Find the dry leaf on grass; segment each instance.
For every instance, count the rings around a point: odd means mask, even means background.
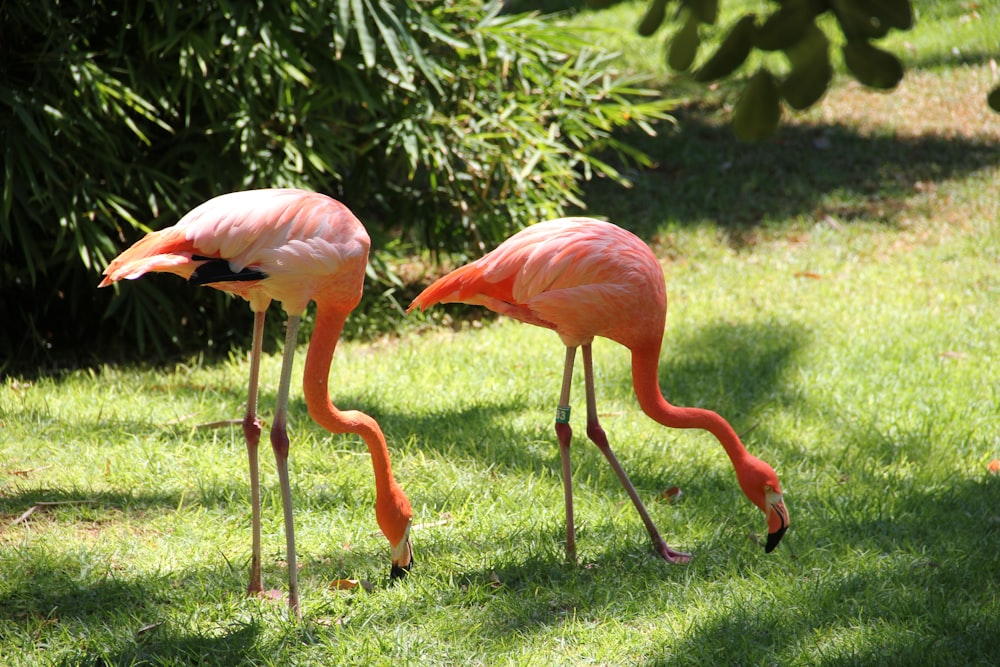
[[[683,493],[678,486],[673,486],[664,490],[661,495],[665,499],[670,503],[675,503],[682,497]]]
[[[369,592],[374,590],[374,586],[366,580],[344,579],[338,579],[331,582],[329,586],[330,590],[352,590],[359,587]]]

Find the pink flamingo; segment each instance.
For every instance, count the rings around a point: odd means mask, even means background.
[[[408,309],[425,309],[437,303],[458,302],[482,306],[521,321],[555,330],[566,347],[563,380],[555,427],[560,448],[566,512],[567,556],[571,563],[576,561],[569,448],[571,438],[569,397],[576,350],[582,346],[587,410],[587,435],[604,454],[634,504],[652,540],[656,553],[670,563],[686,563],[691,555],[670,548],[661,537],[634,488],[611,449],[597,416],[591,345],[595,336],[607,337],[631,350],[633,387],[640,406],[649,417],[670,428],[700,428],[711,432],[721,443],[732,462],[742,491],[765,514],[769,532],[765,549],[769,553],[778,545],[790,522],[773,467],[748,453],[729,423],[712,410],[672,406],[663,398],[658,383],[658,366],[666,315],[665,281],[661,266],[649,248],[636,236],[612,224],[587,218],[565,218],[533,225],[507,239],[493,251],[439,279],[417,296]]]
[[[361,298],[370,241],[365,228],[345,205],[322,194],[292,189],[263,189],[219,195],[192,210],[174,226],[148,234],[108,264],[101,288],[122,279],[136,279],[149,272],[169,272],[183,277],[193,284],[204,284],[246,299],[255,315],[247,406],[243,427],[249,458],[252,511],[252,556],[248,595],[262,595],[260,497],[257,449],[262,425],[257,416],[258,381],[265,314],[272,299],[281,303],[289,318],[275,411],[270,437],[280,483],[286,536],[290,610],[300,617],[292,509],[288,470],[289,441],[286,429],[290,381],[300,319],[311,299],[317,302],[316,320],[305,363],[304,392],[309,413],[316,422],[333,433],[354,433],[362,436],[370,450],[376,482],[376,518],[391,547],[391,578],[401,577],[411,566],[412,550],[409,534],[413,511],[405,494],[393,476],[385,438],[376,420],[359,411],[341,411],[332,404],[328,391],[329,371],[334,350],[346,319]]]

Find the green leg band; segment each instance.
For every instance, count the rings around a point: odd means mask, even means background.
[[[563,407],[559,406],[561,407],[557,407],[556,416],[556,423],[561,423],[568,424],[570,416],[571,408],[569,407]]]

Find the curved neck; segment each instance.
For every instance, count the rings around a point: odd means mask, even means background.
[[[633,384],[636,396],[642,409],[647,415],[661,424],[670,428],[693,429],[703,429],[713,434],[719,440],[735,467],[746,459],[749,455],[739,438],[729,423],[717,413],[706,409],[674,406],[667,402],[661,392],[658,382],[659,345],[643,348],[632,349],[632,366]]]
[[[382,499],[391,494],[395,485],[385,438],[377,422],[370,416],[359,411],[341,411],[332,404],[328,389],[329,372],[333,355],[348,312],[318,302],[315,325],[311,337],[305,363],[303,383],[306,403],[311,417],[319,424],[332,433],[353,433],[361,436],[369,449],[374,470],[377,496]]]

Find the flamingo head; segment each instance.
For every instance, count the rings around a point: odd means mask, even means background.
[[[405,530],[405,534],[402,540],[396,543],[391,543],[391,555],[392,563],[390,573],[390,580],[394,580],[403,578],[411,568],[413,561],[413,549],[409,534],[411,524],[407,523]]]
[[[764,512],[768,526],[768,535],[764,551],[769,553],[777,547],[789,525],[789,515],[784,503],[777,475],[771,466],[765,462],[751,456],[745,464],[737,467],[737,474],[740,485],[746,496],[759,508]]]
[[[404,577],[411,567],[413,560],[413,549],[410,537],[410,533],[412,522],[412,510],[407,498],[400,487],[393,482],[390,487],[390,492],[385,495],[378,495],[376,502],[376,518],[383,533],[390,543],[391,565],[390,580],[395,580]]]

